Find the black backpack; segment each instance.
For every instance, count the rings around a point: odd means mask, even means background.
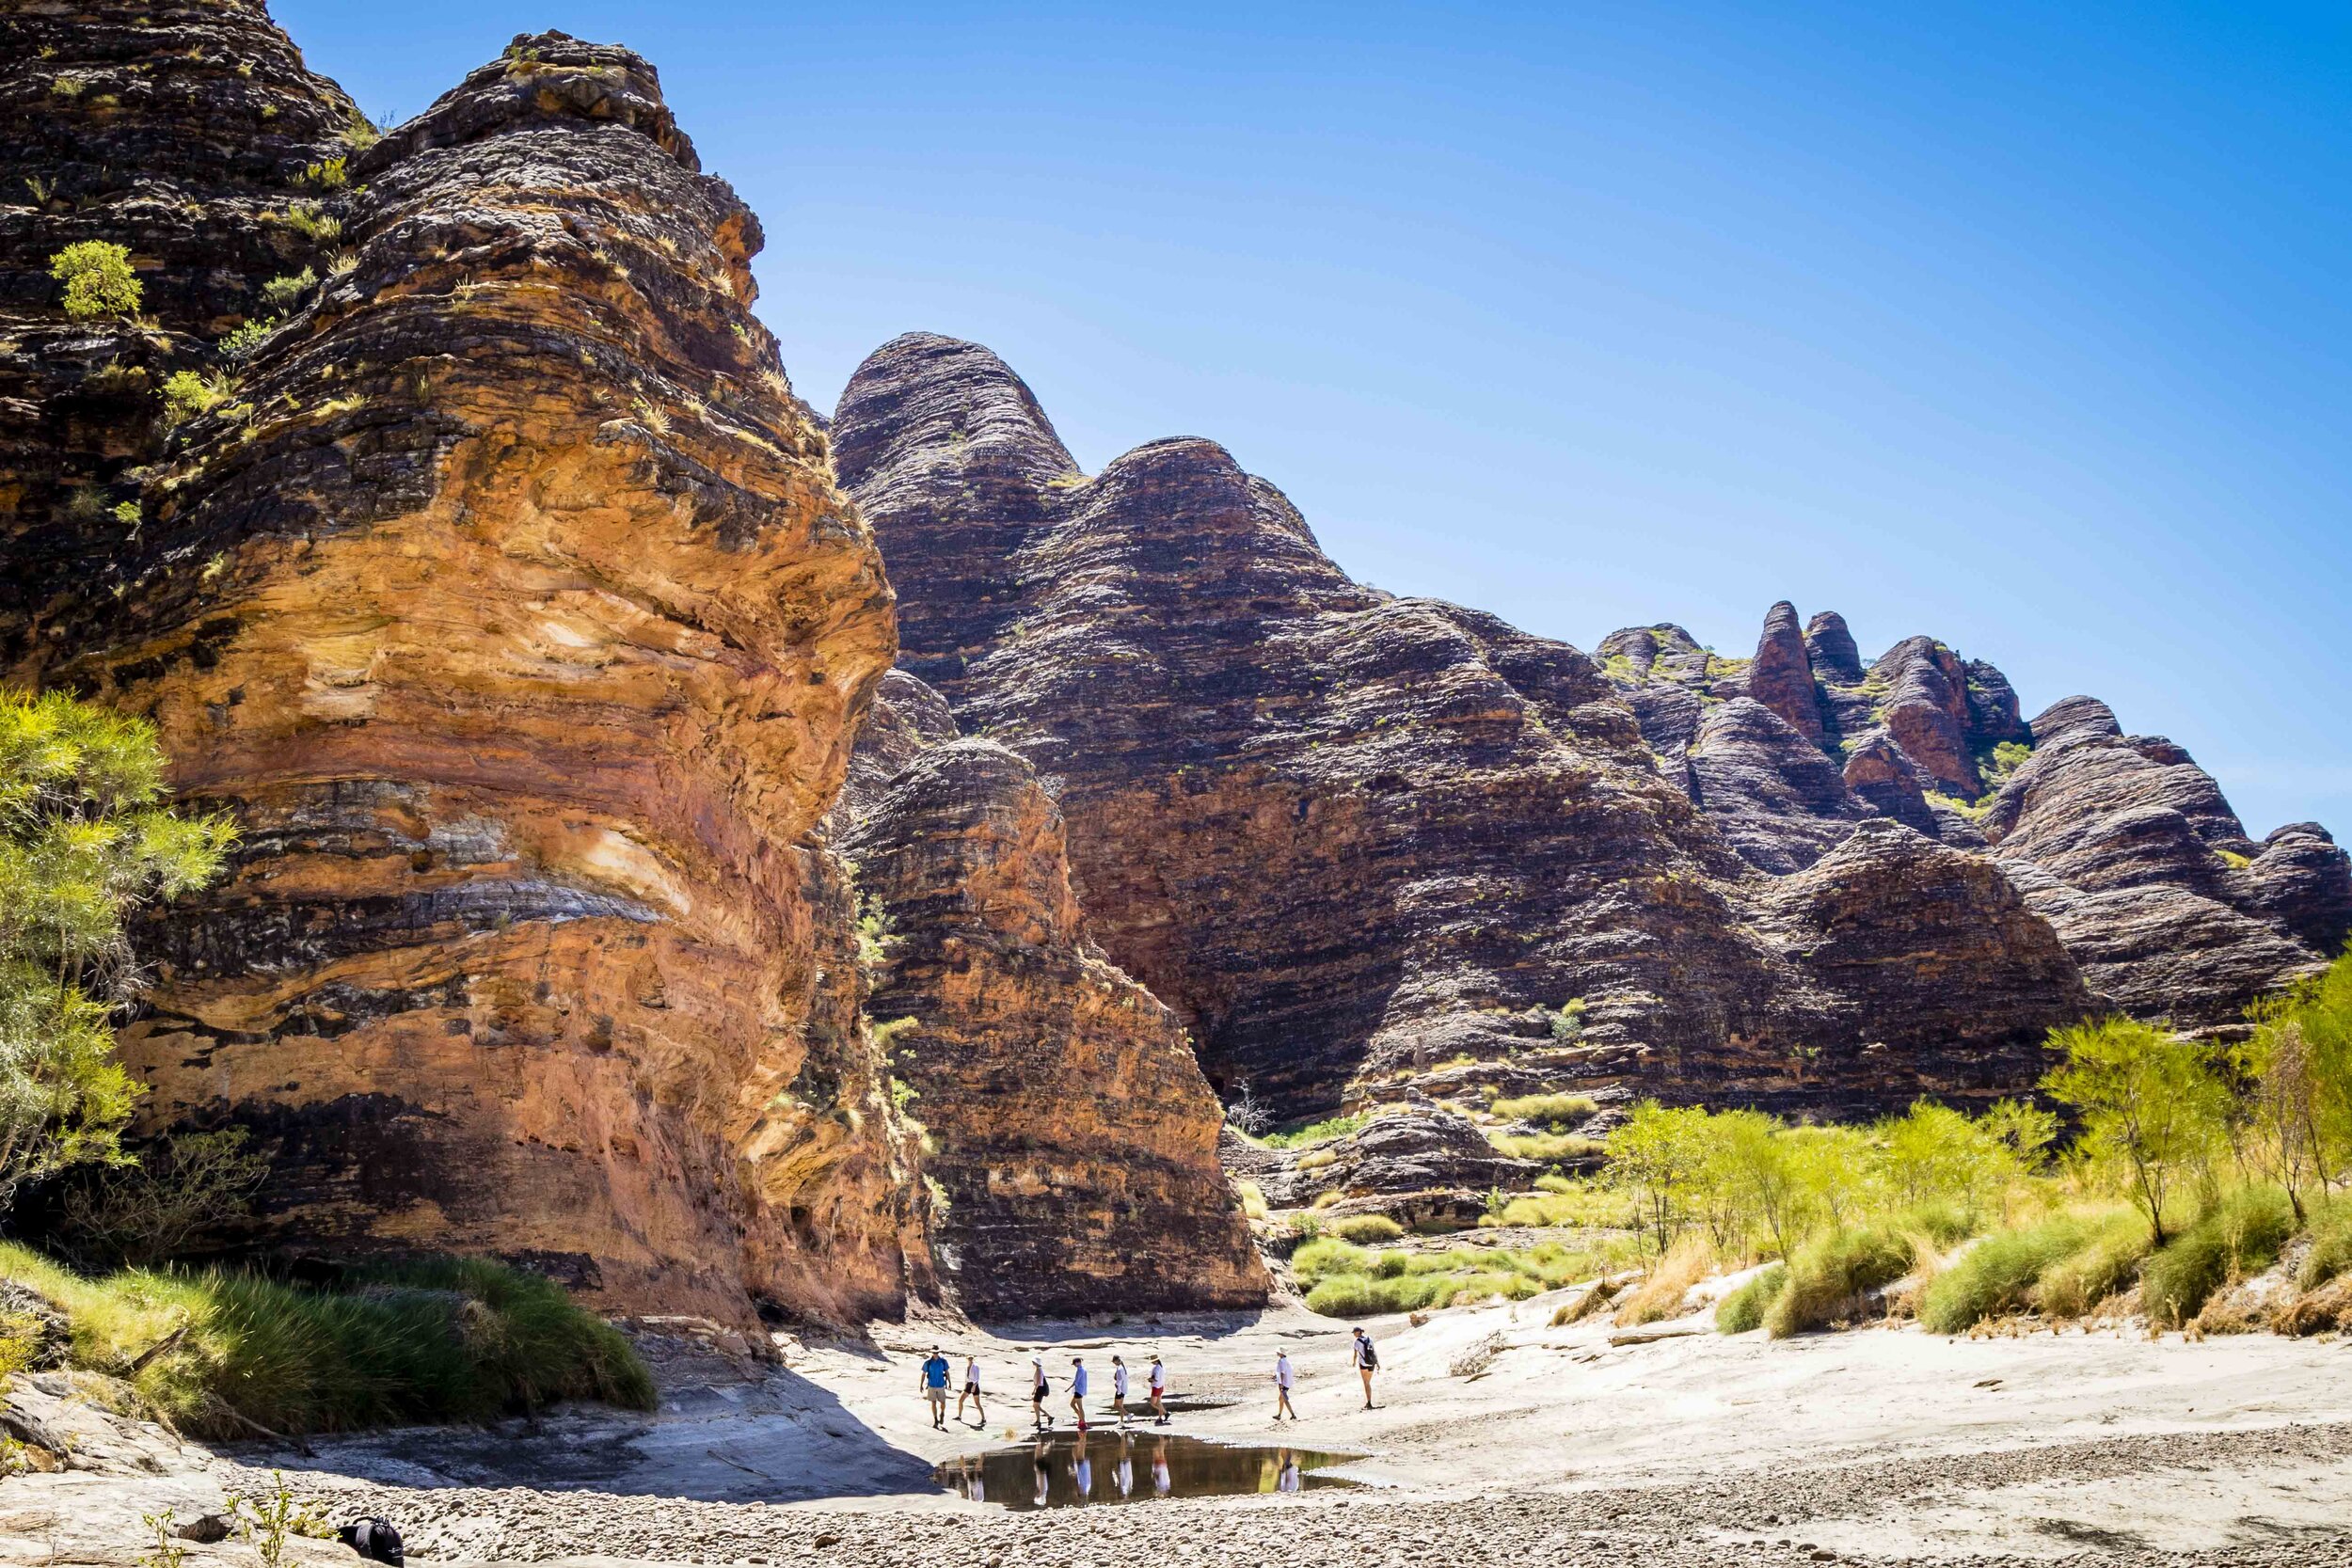
[[[389,1565],[392,1568],[405,1568],[405,1545],[396,1528],[383,1518],[370,1517],[338,1528],[337,1537],[365,1560]]]
[[[1372,1338],[1366,1334],[1359,1341],[1361,1347],[1362,1366],[1369,1370],[1377,1368],[1378,1362],[1376,1352]]]

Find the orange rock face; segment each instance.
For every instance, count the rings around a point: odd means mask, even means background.
[[[185,794],[233,809],[246,835],[232,879],[149,932],[153,1006],[124,1037],[158,1118],[249,1123],[279,1146],[261,1238],[298,1252],[459,1251],[528,1259],[610,1307],[748,1318],[754,1298],[835,1319],[897,1307],[927,1269],[909,1170],[862,1018],[851,894],[813,829],[839,787],[856,719],[897,648],[891,600],[870,536],[832,485],[821,436],[791,395],[749,304],[758,225],[723,182],[703,175],[642,59],[551,33],[517,45],[352,164],[353,191],[328,199],[347,246],[242,373],[232,398],[182,425],[138,476],[147,525],[116,582],[62,591],[31,610],[12,679],[69,684],[156,719]]]
[[[966,1309],[980,1317],[1238,1307],[1263,1304],[1270,1283],[1216,1154],[1222,1114],[1175,1014],[1088,941],[1071,879],[1062,815],[1024,759],[992,741],[956,738],[937,694],[899,673],[876,705],[860,752],[901,763],[886,779],[876,766],[850,795],[845,849],[856,858],[860,882],[893,924],[873,1003],[876,1016],[891,1018],[893,1066],[927,1134],[924,1168],[940,1188],[936,1227],[939,1272]]]

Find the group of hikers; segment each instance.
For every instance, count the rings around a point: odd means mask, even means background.
[[[947,1397],[953,1367],[940,1348],[933,1347],[920,1367],[919,1388],[929,1402],[933,1430],[947,1431]],[[1350,1356],[1362,1383],[1364,1411],[1374,1409],[1373,1388],[1378,1357],[1370,1336],[1359,1326],[1353,1330]],[[1146,1414],[1153,1426],[1169,1425],[1166,1404],[1168,1371],[1159,1354],[1152,1354],[1145,1378]],[[1041,1352],[1030,1357],[1032,1419],[1038,1433],[1053,1431],[1057,1418],[1045,1409],[1052,1387]],[[978,1360],[968,1355],[954,1418],[962,1423],[967,1403],[975,1408],[974,1426],[984,1428],[987,1422]],[[1079,1433],[1089,1431],[1088,1399],[1091,1390],[1090,1375],[1082,1355],[1072,1355],[1068,1402]],[[1277,1394],[1276,1420],[1299,1418],[1291,1399],[1297,1376],[1286,1349],[1279,1350],[1272,1373]],[[1111,1414],[1122,1430],[1130,1421],[1131,1372],[1122,1355],[1111,1355]]]

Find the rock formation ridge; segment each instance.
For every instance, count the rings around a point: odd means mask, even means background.
[[[2250,845],[2207,778],[2160,742],[2050,741],[1996,669],[1919,636],[1866,663],[1842,618],[1773,606],[1753,658],[1721,658],[1672,624],[1615,632],[1590,657],[1451,604],[1393,597],[1348,579],[1283,496],[1208,440],[1154,441],[1083,476],[1026,386],[977,344],[914,333],[880,348],[851,378],[833,422],[839,473],[874,528],[901,595],[902,665],[934,685],[962,729],[1019,752],[1061,802],[1080,902],[1109,957],[1179,1011],[1214,1081],[1299,1113],[1398,1097],[1416,1085],[1628,1083],[1649,1091],[1837,1108],[2028,1085],[2047,1028],[2111,1005],[2223,1024],[2258,990],[2315,964],[2344,937],[2345,860],[2315,827]],[[2172,816],[2134,830],[2135,801]]]

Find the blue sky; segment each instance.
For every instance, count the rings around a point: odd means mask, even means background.
[[[1747,653],[1772,599],[1844,611],[1867,654],[1921,631],[2003,666],[2031,710],[2077,690],[2109,700],[2129,730],[2171,735],[2217,774],[2254,832],[2312,816],[2352,833],[2352,7],[2280,5],[1194,5],[1124,16],[1105,7],[898,5],[278,0],[272,9],[321,69],[377,115],[410,116],[518,32],[551,26],[646,53],[709,169],[732,180],[767,226],[760,308],[803,395],[828,407],[860,357],[899,330],[930,329],[989,342],[1029,380],[1085,467],[1162,435],[1208,435],[1293,495],[1335,557],[1363,580],[1473,604],[1587,648],[1616,626],[1672,618],[1726,653]]]

